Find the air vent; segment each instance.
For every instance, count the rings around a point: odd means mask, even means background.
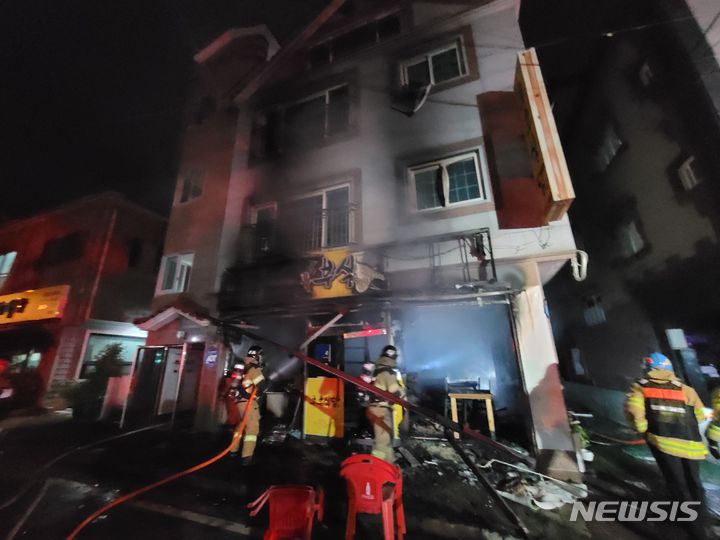
[[[678,170],[678,174],[683,187],[686,191],[690,191],[696,187],[700,183],[701,179],[696,168],[695,161],[695,157],[691,156],[681,164]]]

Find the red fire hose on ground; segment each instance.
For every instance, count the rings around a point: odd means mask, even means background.
[[[528,457],[469,428],[460,425],[431,410],[413,404],[360,379],[306,355],[301,352],[293,350],[260,336],[244,331],[243,333],[253,339],[271,344],[304,362],[367,391],[392,403],[396,403],[407,409],[431,420],[453,431],[463,433],[495,449],[510,455],[524,463],[529,463]],[[221,459],[229,453],[235,438],[241,436],[246,424],[247,416],[245,414],[229,445],[221,452],[215,456],[199,464],[136,490],[120,497],[103,506],[80,523],[66,539],[74,540],[83,529],[97,518],[113,508],[151,490],[207,467]],[[271,374],[268,378],[272,381],[282,374],[282,368],[277,372]],[[248,403],[248,407],[255,398],[257,389],[253,388]],[[520,527],[526,533],[525,526]]]
[[[221,459],[229,453],[234,441],[241,436],[245,428],[248,415],[244,414],[240,424],[236,429],[229,445],[221,452],[215,456],[199,464],[143,487],[120,497],[103,506],[85,519],[73,530],[67,538],[67,540],[73,540],[89,524],[112,508],[151,490],[182,477],[193,473],[205,468]],[[249,397],[246,410],[249,410],[256,395],[257,388],[254,387]]]

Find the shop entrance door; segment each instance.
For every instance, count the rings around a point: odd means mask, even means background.
[[[183,345],[176,346],[151,346],[138,348],[136,359],[133,367],[130,393],[126,402],[121,423],[123,427],[142,427],[169,417],[176,411],[182,366]]]

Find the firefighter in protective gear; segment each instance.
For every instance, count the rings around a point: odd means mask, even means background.
[[[237,403],[240,393],[240,384],[245,366],[243,362],[237,362],[234,366],[232,371],[225,377],[221,380],[220,389],[220,394],[225,406],[226,415],[226,419],[225,423],[235,427],[240,421],[237,408]]]
[[[626,410],[630,420],[637,432],[644,436],[675,500],[686,501],[704,501],[704,490],[699,477],[699,462],[704,460],[707,451],[699,431],[698,423],[704,419],[704,407],[696,391],[691,387],[684,384],[675,376],[672,364],[668,358],[661,353],[655,352],[645,359],[648,370],[645,378],[638,380],[632,387],[626,402]]]
[[[716,459],[720,459],[720,387],[714,391],[712,398],[713,418],[706,432],[706,436],[708,440],[709,450]]]
[[[244,368],[237,387],[237,396],[235,400],[240,420],[247,414],[248,416],[245,427],[244,433],[238,432],[237,427],[234,433],[231,449],[231,455],[236,455],[239,449],[241,437],[242,439],[242,449],[241,454],[244,466],[251,462],[257,443],[260,425],[260,409],[256,398],[248,408],[248,401],[253,388],[259,386],[265,379],[260,367],[262,363],[262,348],[258,346],[251,346],[244,359]]]
[[[395,429],[394,413],[392,404],[376,396],[372,396],[370,405],[367,409],[367,417],[373,427],[374,435],[373,456],[380,458],[390,463],[394,463],[393,441]],[[393,346],[386,346],[382,351],[381,355],[376,363],[372,378],[374,386],[402,398],[405,398],[405,386],[400,373],[397,368],[398,350]]]

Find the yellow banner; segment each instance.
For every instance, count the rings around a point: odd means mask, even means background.
[[[344,387],[341,379],[325,377],[307,378],[305,387],[304,426],[305,435],[342,438],[344,434]]]
[[[0,296],[0,325],[56,318],[61,318],[69,295],[70,288],[67,284],[46,288],[31,290]]]

